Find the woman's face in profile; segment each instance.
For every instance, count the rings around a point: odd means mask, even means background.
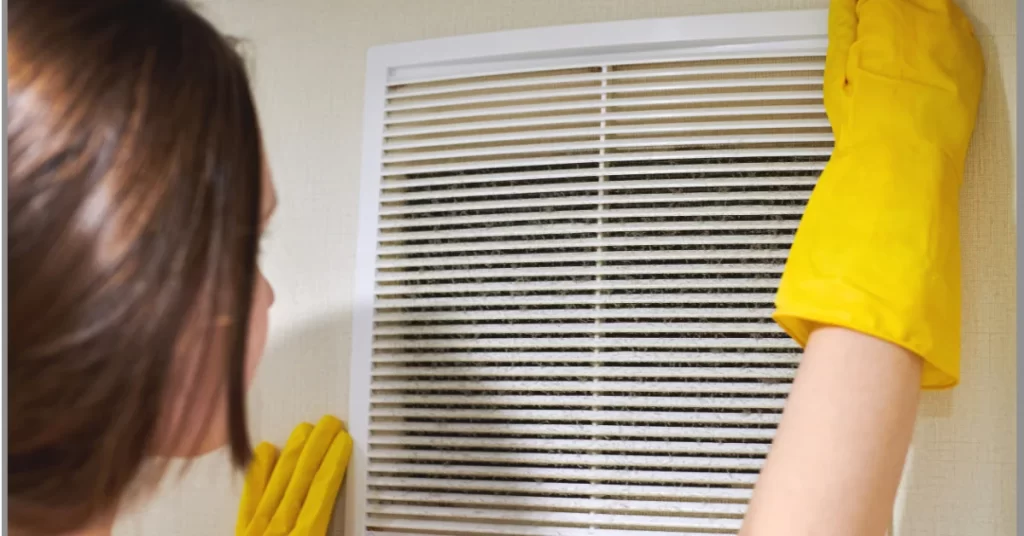
[[[185,422],[184,426],[170,426],[167,430],[175,430],[174,437],[167,437],[157,448],[157,455],[182,458],[198,457],[218,449],[228,444],[227,389],[222,387],[216,397],[196,397],[178,394],[169,404],[170,412],[164,419],[165,424]],[[244,374],[244,384],[247,390],[251,384],[265,349],[269,327],[269,309],[275,300],[274,291],[261,269],[257,266],[247,337]],[[261,240],[277,208],[277,197],[268,165],[264,160],[264,168],[261,201],[261,221],[260,230]],[[219,326],[217,338],[222,340],[227,331]],[[204,417],[209,414],[209,422],[204,426]],[[223,347],[225,344],[215,344],[215,347]]]
[[[269,309],[275,299],[274,290],[258,265],[249,326],[246,355],[245,384],[247,389],[251,383],[265,348],[269,324]],[[261,223],[260,232],[262,238],[276,210],[277,204],[277,197],[268,164],[264,161],[264,169],[262,191]]]

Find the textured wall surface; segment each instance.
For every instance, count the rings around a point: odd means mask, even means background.
[[[268,151],[281,201],[279,212],[271,227],[263,264],[277,291],[269,347],[250,398],[254,437],[282,443],[295,423],[330,413],[346,418],[351,294],[358,184],[365,49],[376,44],[537,26],[724,12],[827,7],[824,0],[209,0],[202,7],[225,31],[247,40]],[[974,20],[987,60],[986,86],[963,191],[964,321],[962,385],[954,391],[925,394],[897,524],[898,536],[1007,536],[1015,533],[1015,441],[1016,322],[1014,182],[1016,0],[959,0]],[[115,532],[119,536],[220,536],[232,534],[241,478],[232,474],[222,453],[195,461],[182,477],[171,476],[153,499],[122,519]]]

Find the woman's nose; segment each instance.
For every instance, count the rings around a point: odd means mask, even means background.
[[[261,270],[259,273],[259,278],[260,282],[265,288],[267,295],[267,306],[268,308],[274,304],[276,297],[275,292],[273,286],[265,275]]]

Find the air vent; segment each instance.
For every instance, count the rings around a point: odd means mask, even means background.
[[[365,500],[365,531],[378,535],[735,535],[781,414],[799,356],[798,348],[770,321],[773,295],[804,205],[831,152],[832,138],[822,103],[823,48],[735,52],[726,50],[629,62],[565,61],[567,67],[393,81],[387,87],[379,187]]]

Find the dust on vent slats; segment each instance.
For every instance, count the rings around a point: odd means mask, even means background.
[[[369,455],[368,531],[381,535],[685,535],[736,534],[780,415],[799,358],[796,346],[770,321],[773,293],[806,200],[831,151],[832,139],[821,101],[822,56],[782,54],[778,57],[611,65],[463,78],[390,86],[388,96],[381,188]]]

